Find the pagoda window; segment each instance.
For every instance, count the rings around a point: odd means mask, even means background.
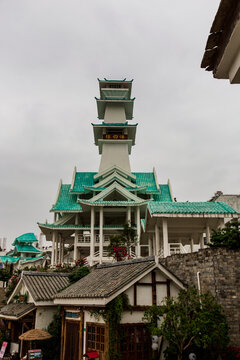
[[[122,88],[122,84],[109,84],[109,88]]]

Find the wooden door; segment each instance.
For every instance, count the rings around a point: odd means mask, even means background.
[[[151,359],[152,355],[152,351],[151,346],[152,343],[150,334],[146,328],[145,324],[127,324],[121,326],[121,347],[120,345],[122,359],[127,360],[142,360]]]
[[[79,360],[79,329],[80,331],[79,321],[66,321],[66,325],[65,323],[66,328],[65,335],[66,333],[65,340],[64,339],[65,343],[64,350],[65,348],[64,355],[64,360]]]

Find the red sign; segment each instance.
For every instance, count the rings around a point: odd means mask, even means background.
[[[8,342],[3,342],[0,353],[0,358],[3,358],[8,344]]]

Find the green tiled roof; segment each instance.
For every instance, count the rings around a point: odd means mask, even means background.
[[[96,127],[110,126],[111,127],[134,127],[138,125],[138,123],[134,124],[129,124],[127,120],[126,122],[122,123],[107,123],[103,122],[100,124],[96,124],[92,123],[93,126]]]
[[[26,233],[22,235],[17,237],[14,242],[13,245],[14,245],[21,242],[31,243],[36,242],[38,241],[35,235],[33,234],[35,233]]]
[[[153,197],[154,201],[172,202],[171,194],[170,193],[169,187],[166,183],[166,185],[163,185],[159,184],[160,189],[160,193],[158,194],[154,194]]]
[[[77,195],[75,194],[71,194],[70,191],[70,185],[62,184],[61,187],[59,196],[56,203],[52,208],[51,211],[65,211],[63,212],[72,211],[80,211],[82,210],[81,205],[77,203]]]
[[[72,224],[74,225],[69,224],[59,225],[52,224],[48,224],[38,223],[39,226],[47,228],[60,229],[67,229],[65,230],[72,229],[90,229],[90,225],[78,225]],[[122,225],[103,225],[104,230],[105,229],[110,228],[120,229],[122,229],[125,227]],[[97,229],[100,227],[96,225],[95,226],[94,228]]]
[[[148,205],[151,214],[157,214],[237,214],[237,212],[224,202],[171,202],[151,201]]]
[[[98,173],[94,172],[76,172],[75,177],[74,185],[72,190],[70,191],[71,185],[67,184],[62,184],[58,198],[55,205],[53,205],[51,211],[56,211],[71,212],[82,211],[82,207],[77,201],[77,194],[92,191],[96,191],[93,186],[94,184],[94,176]],[[128,190],[133,191],[143,191],[149,194],[153,194],[153,199],[156,201],[172,201],[168,185],[159,185],[160,190],[157,189],[153,172],[136,172],[132,173],[136,178],[136,185],[140,188],[133,189],[125,188]],[[129,204],[128,202],[122,203],[109,203],[112,207],[114,204],[119,206],[120,205],[124,206]],[[98,202],[99,205],[107,204],[107,202]],[[97,189],[97,191],[106,189],[105,188]],[[85,201],[86,204],[91,202]]]
[[[102,80],[98,78],[98,81],[101,82],[107,82],[111,83],[120,82],[120,83],[125,82],[133,82],[133,79],[129,80],[125,80],[127,79],[125,78],[121,80],[109,80],[105,78],[103,79],[105,80]]]
[[[16,263],[18,260],[23,261],[36,260],[41,258],[44,256],[30,257],[18,257],[4,256],[0,256],[0,262],[3,263],[7,263],[5,262],[12,263]]]
[[[154,192],[158,193],[159,191],[156,186],[156,184],[154,174],[153,172],[135,172],[133,173],[136,177],[136,184],[139,186],[147,186],[147,192]]]
[[[84,191],[84,186],[88,186],[90,187],[94,185],[94,175],[98,174],[95,172],[76,172],[75,177],[73,188],[71,191],[73,193],[83,193]]]
[[[42,252],[33,246],[31,245],[23,245],[17,244],[16,243],[15,248],[17,252],[33,253],[40,253]]]
[[[20,258],[20,257],[4,256],[0,256],[0,261],[3,263],[7,263],[5,262],[12,263],[16,263]]]
[[[146,200],[138,201],[97,201],[85,200],[81,200],[82,205],[83,204],[90,205],[98,206],[96,205],[116,206],[124,206],[137,205],[141,205],[147,203],[147,201]]]

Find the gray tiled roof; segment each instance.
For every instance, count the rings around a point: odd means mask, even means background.
[[[151,268],[156,264],[153,258],[147,258],[145,259],[135,260],[115,263],[110,265],[100,265],[94,270],[89,274],[55,296],[55,298],[106,298],[112,295],[128,284],[140,275],[146,271]]]
[[[28,272],[23,272],[23,278],[22,276],[23,281],[26,285],[34,300],[35,301],[51,301],[54,295],[69,284],[68,274],[64,273],[58,273],[54,272],[50,273]]]
[[[31,303],[26,304],[24,303],[12,303],[3,307],[0,312],[0,316],[2,317],[6,316],[7,317],[11,317],[20,318],[24,315],[31,311],[31,310],[35,309],[35,305]]]

